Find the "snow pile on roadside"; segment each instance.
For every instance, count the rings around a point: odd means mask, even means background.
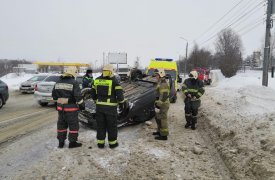
[[[29,79],[35,75],[33,74],[28,74],[22,73],[19,75],[18,75],[15,73],[10,73],[0,78],[1,80],[7,84],[10,90],[19,90],[19,87],[21,83]]]
[[[275,83],[274,79],[270,79],[269,82],[270,87],[261,87],[261,72],[251,71],[244,73],[239,73],[235,76],[231,78],[223,78],[220,71],[213,72],[214,86],[207,88],[206,94],[203,98],[202,115],[201,119],[205,119],[206,128],[210,128],[210,134],[216,144],[217,148],[224,159],[227,165],[235,175],[236,179],[249,179],[253,178],[260,179],[271,179],[275,178],[275,120]]]
[[[10,73],[6,75],[1,77],[0,80],[1,80],[7,84],[10,90],[19,90],[20,84],[25,81],[26,81],[36,75],[34,74],[19,73],[21,74],[19,75],[18,75],[15,73]],[[93,73],[93,77],[94,79],[100,76],[102,74],[100,73]]]

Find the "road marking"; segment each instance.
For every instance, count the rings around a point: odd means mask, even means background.
[[[42,110],[34,113],[28,114],[18,117],[11,119],[10,119],[3,121],[0,122],[0,126],[2,124],[4,124],[8,122],[12,122],[19,119],[31,116],[42,113],[42,112],[46,112],[52,110],[50,109],[45,109],[47,110]]]

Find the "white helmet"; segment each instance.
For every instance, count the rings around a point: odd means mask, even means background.
[[[166,73],[165,75],[165,70],[163,68],[159,68],[155,70],[155,74],[158,74],[161,78],[164,77],[165,77]]]
[[[71,66],[67,68],[64,73],[64,76],[71,76],[76,77],[77,73],[77,68],[75,66]]]
[[[113,65],[112,64],[108,64],[103,67],[103,71],[111,71],[113,74],[114,70]]]
[[[189,77],[192,78],[197,79],[198,78],[198,74],[196,70],[195,72],[194,70],[190,72]]]

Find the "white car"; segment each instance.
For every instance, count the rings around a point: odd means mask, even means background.
[[[50,103],[55,103],[55,102],[52,97],[52,92],[53,88],[56,83],[60,78],[60,75],[49,75],[46,79],[36,85],[35,90],[35,91],[34,95],[38,103],[42,106],[46,106]]]
[[[20,84],[20,88],[19,89],[21,93],[34,93],[34,91],[36,84],[42,81],[47,77],[49,76],[47,75],[35,75],[35,76]]]

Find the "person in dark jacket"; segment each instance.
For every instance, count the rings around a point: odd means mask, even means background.
[[[82,86],[83,90],[85,88],[92,88],[92,86],[94,79],[93,81],[93,76],[92,74],[93,72],[91,68],[88,68],[86,71],[86,73],[83,77]]]
[[[69,148],[79,147],[83,144],[77,142],[78,138],[79,123],[78,118],[78,113],[79,109],[84,111],[85,105],[80,93],[80,89],[79,85],[75,79],[77,71],[76,67],[69,67],[61,77],[59,81],[55,85],[53,89],[52,94],[53,99],[57,102],[58,119],[57,126],[57,138],[59,141],[59,148],[63,148],[67,137],[67,130],[69,127],[69,133],[68,137],[69,141]]]
[[[195,130],[196,128],[195,126],[197,122],[198,109],[200,106],[201,102],[200,98],[204,93],[205,92],[203,83],[202,81],[198,79],[198,75],[197,71],[191,71],[189,75],[189,78],[184,81],[182,88],[182,90],[185,96],[185,101],[184,99],[185,107],[185,113],[186,123],[185,128],[191,127],[192,130]]]
[[[104,148],[105,144],[106,132],[108,135],[108,142],[110,148],[114,148],[118,146],[117,137],[118,132],[117,127],[117,104],[122,109],[127,108],[127,103],[124,99],[123,90],[122,88],[113,74],[113,65],[109,64],[104,66],[102,75],[100,77],[96,78],[92,87],[92,98],[96,103],[96,111],[97,133],[97,144],[99,148]]]

